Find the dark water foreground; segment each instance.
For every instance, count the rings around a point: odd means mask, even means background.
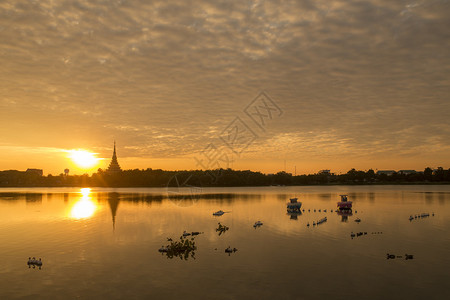
[[[450,186],[325,186],[320,187],[211,188],[207,189],[94,189],[90,190],[68,189],[0,189],[0,299],[279,299],[447,299],[450,295]],[[157,252],[160,247],[168,244],[167,238],[179,239],[183,231],[201,233],[195,237],[196,250],[186,259]],[[340,194],[348,194],[355,206],[352,214],[344,215],[334,212]],[[286,214],[286,201],[293,196],[298,196],[305,210],[302,214]],[[41,268],[26,265],[29,256],[43,259]],[[311,223],[327,216],[327,221],[317,227]],[[226,232],[217,231],[218,222],[230,228]],[[228,213],[216,218],[211,214],[219,209]],[[407,219],[422,213],[429,213],[430,217]],[[228,255],[224,250],[229,246],[238,250]],[[351,232],[364,234],[351,239]],[[252,225],[259,220],[264,223],[256,228]],[[387,253],[396,255],[396,259],[387,259]],[[405,254],[413,255],[413,259],[405,259]]]

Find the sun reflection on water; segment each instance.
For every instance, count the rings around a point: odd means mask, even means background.
[[[82,195],[81,199],[76,202],[71,209],[71,217],[77,219],[81,219],[88,218],[93,216],[97,208],[97,206],[92,200],[90,196],[91,190],[90,188],[82,188],[80,191],[81,195]]]

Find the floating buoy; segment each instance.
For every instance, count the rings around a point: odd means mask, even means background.
[[[229,245],[228,248],[225,249],[225,252],[228,253],[232,253],[237,251],[237,248],[231,248]]]

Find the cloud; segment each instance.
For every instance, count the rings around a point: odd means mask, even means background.
[[[449,103],[447,99],[449,92],[450,3],[445,0],[402,1],[233,1],[57,1],[5,1],[0,4],[0,63],[0,88],[1,134],[7,142],[18,146],[72,148],[81,143],[97,149],[106,148],[114,138],[126,146],[123,155],[133,157],[185,157],[199,152],[229,124],[261,90],[266,90],[286,112],[249,151],[262,152],[275,145],[285,150],[288,156],[321,155],[340,157],[350,154],[366,155],[405,153],[420,155],[424,142],[445,148],[450,145]],[[292,150],[287,147],[290,143],[299,146]]]

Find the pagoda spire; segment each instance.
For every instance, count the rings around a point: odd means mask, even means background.
[[[113,155],[111,161],[107,170],[107,172],[111,173],[115,173],[123,171],[122,170],[119,164],[117,159],[116,148],[116,142],[114,139],[114,146]]]

